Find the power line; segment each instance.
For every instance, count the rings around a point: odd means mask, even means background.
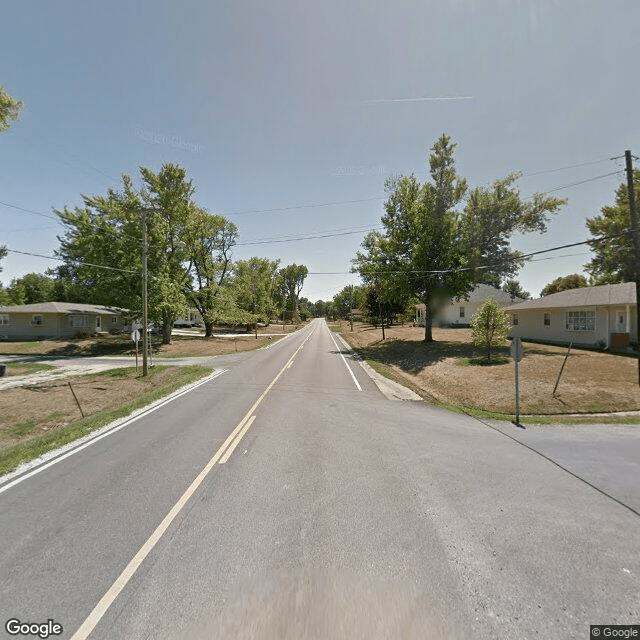
[[[237,243],[235,246],[241,246],[265,244],[283,243],[301,241],[311,239],[317,239],[350,235],[361,233],[379,228],[380,226],[375,227],[368,227],[355,230],[336,232],[330,232],[326,233],[320,232],[310,235],[287,238],[275,239],[269,239]]]
[[[313,203],[301,205],[294,205],[285,207],[265,209],[258,209],[242,210],[227,212],[223,212],[224,215],[240,215],[258,213],[269,213],[302,209],[326,207],[342,205],[377,201],[381,201],[387,199],[384,197],[377,197],[375,198],[370,198],[351,200],[326,202],[320,203]]]
[[[564,166],[552,169],[537,171],[535,172],[523,173],[521,177],[527,177],[557,172],[565,170],[598,164],[605,162],[613,161],[624,156],[619,156],[617,157],[603,158],[603,159]]]
[[[580,181],[572,183],[551,189],[540,192],[540,193],[545,194],[551,193],[587,183],[608,177],[614,175],[619,174],[623,171],[621,170],[611,172],[596,176]],[[528,196],[527,200],[534,196]]]
[[[66,262],[66,259],[57,256],[53,256],[30,252],[10,249],[5,247],[6,251],[10,253],[39,257],[57,261]],[[87,266],[132,274],[141,275],[141,272],[132,270],[122,269],[104,265],[95,264],[87,262],[81,262],[79,266]]]
[[[58,218],[52,215],[37,211],[29,209],[23,207],[0,201],[0,205],[18,210],[24,212],[35,215],[55,220],[60,224],[62,224]]]

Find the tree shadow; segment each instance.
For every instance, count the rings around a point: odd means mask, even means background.
[[[362,357],[374,359],[386,364],[399,366],[403,371],[414,375],[418,374],[430,366],[449,358],[465,358],[470,360],[481,359],[486,355],[486,351],[467,343],[450,341],[436,341],[432,342],[397,340],[392,339],[384,341],[381,340],[356,350]],[[492,357],[505,357],[509,355],[508,347],[492,348]]]

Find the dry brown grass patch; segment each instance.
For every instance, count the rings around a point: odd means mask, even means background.
[[[469,364],[468,359],[480,357],[485,353],[471,344],[471,335],[468,329],[433,329],[434,343],[423,343],[424,329],[420,327],[393,327],[385,329],[387,340],[381,341],[381,330],[356,322],[353,334],[344,323],[340,333],[364,356],[387,364],[397,373],[439,400],[473,408],[509,414],[514,413],[514,365],[510,358],[507,363],[488,366]],[[521,396],[521,413],[544,414],[640,410],[640,389],[637,383],[637,361],[632,358],[577,349],[572,349],[555,397],[552,392],[566,352],[564,347],[524,343],[525,355],[520,364]],[[496,355],[509,356],[509,347],[496,350]]]

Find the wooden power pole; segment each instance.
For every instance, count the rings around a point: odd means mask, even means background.
[[[148,341],[147,290],[147,221],[146,216],[147,212],[145,208],[142,211],[142,224],[143,228],[142,251],[143,272],[142,283],[142,340],[143,344],[142,365],[142,374],[144,378],[148,375],[148,364],[147,360],[148,354]]]
[[[640,387],[640,238],[638,224],[638,217],[636,205],[634,178],[632,160],[632,155],[630,150],[625,150],[625,158],[627,178],[627,186],[630,214],[632,238],[634,250],[634,274],[636,294],[636,338],[638,357],[638,383]],[[628,327],[629,333],[632,327]]]

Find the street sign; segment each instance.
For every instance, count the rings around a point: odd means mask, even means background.
[[[139,341],[141,337],[141,333],[139,329],[135,329],[131,334],[131,338],[133,342],[137,344]]]
[[[522,360],[523,351],[522,342],[520,337],[514,337],[512,341],[511,350],[511,356],[513,357],[514,361],[518,362]]]

